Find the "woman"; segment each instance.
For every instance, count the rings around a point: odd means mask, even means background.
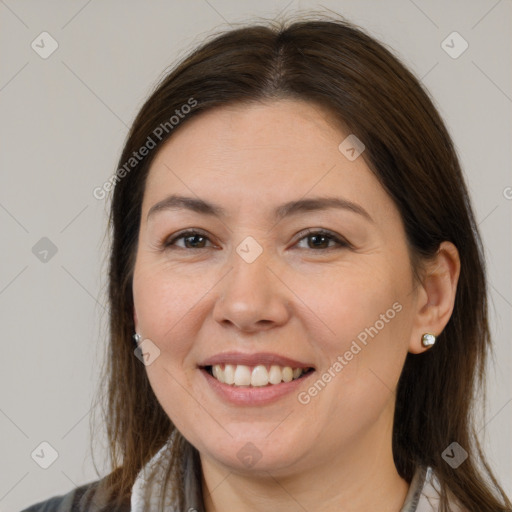
[[[339,20],[301,21],[289,25],[249,26],[211,38],[170,72],[143,106],[133,124],[116,173],[111,215],[113,235],[110,263],[111,346],[109,364],[109,397],[106,418],[114,471],[105,478],[26,510],[186,510],[445,511],[450,510],[485,511],[510,510],[511,505],[488,466],[473,431],[474,392],[480,389],[490,339],[487,321],[486,285],[480,239],[457,156],[445,126],[421,84],[387,49],[356,27]]]

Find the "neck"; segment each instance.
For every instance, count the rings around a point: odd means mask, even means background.
[[[203,479],[203,493],[206,512],[215,512],[225,510],[260,512],[277,509],[281,512],[295,512],[299,510],[314,510],[318,512],[361,512],[371,510],[378,510],[384,512],[399,512],[404,502],[409,486],[399,475],[394,464],[391,447],[391,435],[387,436],[384,443],[382,436],[377,436],[377,442],[370,442],[376,439],[374,435],[369,435],[356,444],[364,449],[351,449],[345,450],[337,456],[330,456],[327,463],[315,464],[292,473],[283,474],[271,471],[261,471],[256,474],[241,473],[217,464],[216,462],[201,456]]]

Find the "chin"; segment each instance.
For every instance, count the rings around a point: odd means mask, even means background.
[[[278,432],[274,431],[266,424],[264,428],[258,429],[251,425],[251,432],[246,432],[243,428],[231,429],[232,438],[227,434],[220,439],[213,440],[210,434],[204,433],[201,439],[208,439],[207,443],[192,443],[202,455],[228,468],[232,471],[255,474],[261,473],[267,476],[269,472],[273,474],[294,466],[298,466],[305,457],[305,447],[304,440],[297,440],[282,429]]]

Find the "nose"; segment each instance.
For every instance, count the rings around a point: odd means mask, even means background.
[[[219,284],[220,288],[213,312],[213,318],[222,325],[235,327],[241,331],[250,333],[270,329],[274,327],[284,325],[290,317],[291,292],[278,276],[278,271],[275,263],[267,256],[265,251],[251,262],[246,261],[234,250],[230,260],[232,269]]]

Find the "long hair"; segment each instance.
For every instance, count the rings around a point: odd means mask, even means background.
[[[322,105],[366,145],[362,156],[400,211],[411,253],[411,264],[414,270],[435,253],[442,241],[451,241],[459,250],[461,269],[452,316],[433,349],[422,355],[408,355],[397,388],[392,446],[395,465],[401,477],[410,482],[417,465],[431,466],[441,483],[441,511],[449,510],[448,497],[451,492],[467,510],[485,512],[509,510],[510,503],[488,466],[477,439],[474,420],[474,404],[484,383],[485,361],[491,345],[487,313],[487,293],[483,249],[458,158],[452,140],[429,95],[418,80],[390,50],[357,27],[343,20],[325,17],[245,26],[213,35],[162,78],[134,120],[119,161],[111,207],[110,226],[112,237],[109,268],[110,340],[107,371],[108,389],[105,416],[113,470],[106,482],[118,505],[127,501],[137,473],[174,433],[168,482],[181,500],[180,468],[187,442],[176,430],[151,390],[144,366],[134,355],[132,336],[134,332],[132,280],[145,182],[151,162],[164,142],[192,118],[205,111],[226,105],[291,98]],[[470,455],[456,470],[443,460],[442,452],[453,442],[458,442]],[[143,157],[139,148],[152,146]]]

